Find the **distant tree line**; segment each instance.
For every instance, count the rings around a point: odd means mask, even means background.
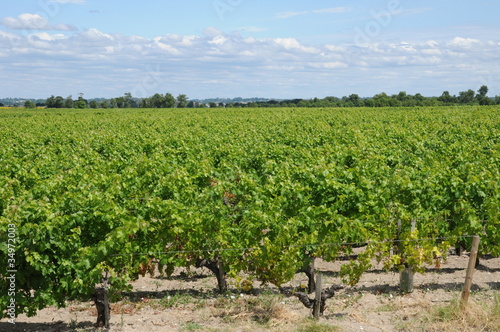
[[[132,97],[131,93],[125,93],[124,96],[108,99],[95,99],[89,101],[83,98],[83,94],[81,94],[77,100],[73,100],[71,95],[66,98],[52,95],[51,97],[47,98],[45,105],[48,108],[75,108],[80,109],[87,108],[91,108],[95,109],[100,108],[104,109],[113,108],[136,108],[140,107],[145,108],[172,108],[177,107],[179,108],[190,107],[190,104],[186,95],[182,94],[175,98],[172,94],[168,93],[164,95],[158,93],[148,98],[143,98],[141,99]]]
[[[245,104],[237,103],[231,103],[224,106],[227,107],[405,107],[428,106],[476,105],[500,105],[500,95],[493,98],[487,97],[488,87],[484,85],[476,92],[471,89],[460,92],[458,96],[452,95],[447,91],[444,91],[440,97],[425,97],[418,93],[414,95],[410,95],[403,91],[390,96],[385,93],[377,94],[371,98],[362,98],[356,94],[352,94],[341,98],[333,97],[327,97],[323,99],[316,98],[307,100],[303,99],[284,100],[282,101],[271,100],[264,102],[254,102]]]
[[[45,105],[37,103],[36,105],[31,101],[26,101],[25,107],[32,108],[39,106],[45,106],[49,108],[100,108],[104,109],[113,108],[164,108],[235,107],[401,107],[434,106],[473,105],[500,105],[500,95],[493,98],[488,97],[488,86],[482,85],[477,92],[471,89],[459,92],[458,96],[445,91],[438,97],[425,97],[418,93],[414,95],[408,94],[404,91],[391,95],[384,93],[377,94],[370,98],[363,98],[356,94],[352,94],[341,98],[333,97],[306,99],[274,100],[259,100],[248,102],[239,101],[219,102],[212,101],[208,103],[195,101],[189,101],[185,94],[181,94],[175,97],[170,93],[163,94],[157,93],[147,98],[135,98],[129,93],[125,93],[122,97],[87,101],[80,92],[78,99],[74,100],[71,95],[66,98],[59,96],[52,96],[46,99]]]

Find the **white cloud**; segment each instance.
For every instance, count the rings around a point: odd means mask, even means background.
[[[228,40],[227,37],[220,35],[215,37],[210,41],[208,41],[209,44],[216,45],[222,45]]]
[[[13,33],[8,32],[0,30],[0,41],[12,41],[21,39],[21,37]]]
[[[98,29],[93,28],[84,31],[77,35],[79,39],[80,40],[89,43],[93,43],[95,44],[100,43],[112,43],[115,39],[112,35],[104,33],[98,30]]]
[[[346,48],[341,46],[329,44],[325,45],[325,48],[330,51],[335,52],[345,52],[346,50]]]
[[[41,30],[64,31],[76,31],[77,29],[74,25],[68,24],[61,24],[51,25],[46,19],[41,16],[37,14],[23,13],[17,18],[9,17],[2,19],[2,24],[8,28],[16,30]]]
[[[214,27],[208,27],[203,30],[203,34],[208,37],[213,38],[224,34],[224,32]]]
[[[89,96],[117,96],[129,91],[143,97],[159,92],[185,93],[194,98],[213,95],[228,96],[244,95],[246,90],[254,96],[285,97],[300,97],[351,94],[367,95],[374,89],[394,93],[402,90],[429,95],[432,88],[459,92],[469,88],[488,73],[500,77],[499,58],[500,42],[493,40],[458,37],[443,41],[430,40],[419,42],[408,40],[397,43],[378,42],[367,47],[327,44],[311,45],[293,38],[247,38],[235,33],[227,33],[214,28],[207,28],[201,36],[171,34],[150,38],[105,33],[95,28],[67,35],[40,30],[27,36],[0,30],[0,53],[4,75],[15,78],[13,82],[0,81],[0,91],[14,96],[20,87],[42,97],[54,94],[68,95],[83,91]],[[36,63],[38,83],[28,80]],[[428,72],[438,72],[430,84]],[[390,75],[391,80],[374,79]],[[491,95],[500,93],[492,88]],[[77,83],[73,77],[80,77]]]
[[[455,37],[448,45],[453,47],[462,48],[470,48],[478,44],[480,40],[469,38]]]
[[[307,47],[300,44],[296,39],[292,38],[274,38],[273,41],[287,50],[299,50],[308,53],[316,53],[320,51],[316,48],[312,47]]]
[[[333,69],[344,68],[348,68],[348,65],[344,63],[340,62],[319,62],[317,63],[310,63],[309,65],[312,67],[322,69]]]
[[[444,53],[439,49],[422,49],[421,52],[424,55],[434,55],[439,56],[437,55],[441,55]]]

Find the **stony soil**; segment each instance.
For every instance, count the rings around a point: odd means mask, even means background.
[[[231,280],[231,293],[221,297],[214,296],[216,281],[207,269],[192,269],[190,274],[183,270],[177,271],[170,280],[158,276],[141,278],[133,284],[134,290],[127,298],[112,304],[111,331],[253,331],[314,331],[316,324],[324,331],[398,331],[405,330],[406,323],[434,307],[443,306],[459,298],[465,277],[469,256],[449,256],[447,261],[439,268],[429,267],[426,274],[415,274],[415,292],[402,296],[398,290],[399,274],[384,272],[379,265],[364,274],[357,287],[348,287],[339,291],[334,298],[329,300],[325,315],[316,323],[310,320],[311,311],[303,306],[296,297],[280,295],[275,287],[262,287],[256,282],[254,292],[261,295],[244,294],[235,287]],[[48,308],[38,312],[37,316],[29,318],[23,315],[17,318],[15,326],[3,320],[0,324],[0,331],[95,331],[96,311],[92,301],[68,304],[64,309]],[[472,303],[484,303],[497,301],[500,287],[500,258],[481,259],[481,265],[474,273],[471,299]],[[337,275],[342,262],[330,263],[319,261],[315,266],[322,272],[325,286],[342,283]],[[304,274],[297,274],[295,279],[285,286],[297,287],[308,282]],[[271,299],[272,304],[259,304],[260,299]]]

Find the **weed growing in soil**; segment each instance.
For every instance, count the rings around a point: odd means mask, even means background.
[[[340,331],[342,330],[338,327],[323,323],[318,322],[311,319],[306,319],[308,320],[301,324],[296,331],[299,332],[333,332]]]
[[[401,327],[403,331],[423,330],[430,331],[455,332],[460,325],[460,331],[466,332],[483,331],[500,331],[500,307],[499,302],[500,296],[498,293],[493,296],[494,304],[484,302],[480,303],[471,301],[470,300],[465,310],[460,310],[460,300],[458,296],[448,304],[443,306],[434,307],[427,312],[423,312],[410,321],[403,323]]]

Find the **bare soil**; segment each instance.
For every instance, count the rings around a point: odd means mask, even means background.
[[[376,265],[362,277],[358,285],[341,290],[327,302],[327,309],[318,322],[310,320],[311,310],[304,307],[296,297],[281,295],[276,287],[268,286],[262,287],[258,282],[254,282],[255,289],[247,294],[236,287],[234,280],[230,280],[231,292],[223,296],[215,296],[216,280],[207,269],[177,270],[171,279],[146,276],[133,283],[134,290],[123,299],[111,304],[111,331],[253,331],[407,331],[415,330],[420,317],[434,308],[443,307],[460,297],[469,259],[467,255],[455,256],[450,255],[440,268],[429,267],[426,274],[415,274],[415,288],[414,293],[403,295],[399,292],[399,274],[384,271],[381,266]],[[97,313],[92,301],[84,302],[69,302],[65,309],[45,308],[34,317],[18,316],[15,325],[7,323],[5,319],[0,322],[0,331],[94,331]],[[483,258],[474,275],[470,302],[480,305],[497,302],[500,286],[500,258]],[[342,262],[331,263],[319,261],[315,265],[323,274],[324,287],[341,283],[338,273]],[[297,274],[294,280],[284,286],[291,289],[308,283],[304,274]],[[424,325],[417,330],[429,330]]]

